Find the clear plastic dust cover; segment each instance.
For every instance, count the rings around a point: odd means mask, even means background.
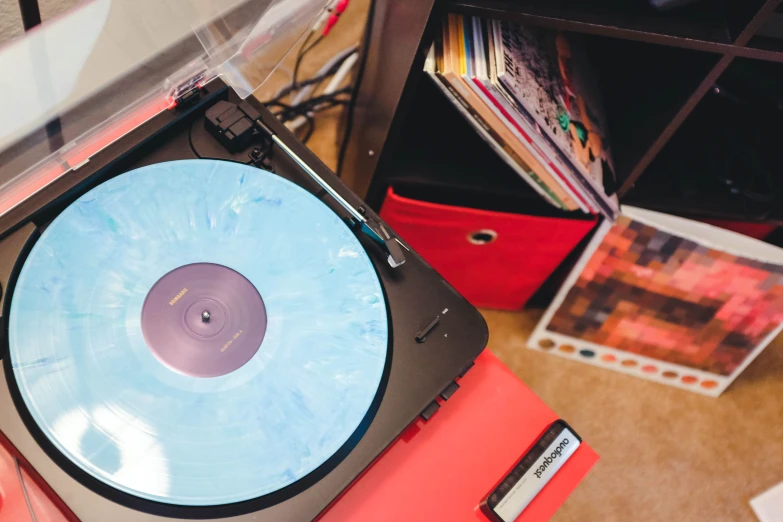
[[[331,0],[88,0],[64,15],[35,28],[0,48],[0,70],[4,72],[0,85],[0,217],[64,174],[88,160],[85,147],[98,135],[117,138],[156,114],[172,107],[179,96],[196,86],[201,86],[219,76],[243,98],[258,90],[325,11]]]

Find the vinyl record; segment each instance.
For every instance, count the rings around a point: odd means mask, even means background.
[[[186,506],[222,505],[256,498],[292,484],[320,466],[346,442],[366,416],[381,383],[388,347],[387,313],[380,282],[361,244],[340,218],[311,194],[278,176],[240,164],[208,160],[189,160],[147,166],[111,179],[77,199],[48,226],[26,259],[13,293],[9,322],[10,361],[21,397],[39,429],[67,459],[103,483],[144,499]]]

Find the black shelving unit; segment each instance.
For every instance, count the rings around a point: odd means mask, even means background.
[[[550,217],[570,216],[575,219],[590,219],[587,215],[579,211],[566,213],[549,204],[517,174],[481,139],[477,140],[475,131],[430,80],[420,82],[417,95],[412,101],[397,148],[398,154],[388,163],[386,180],[398,195],[414,199],[453,206]],[[381,202],[377,196],[375,201],[368,201],[372,207]]]
[[[676,181],[684,187],[688,177],[698,180],[698,173],[673,168],[680,158],[701,153],[688,143],[712,105],[708,96],[725,75],[744,63],[759,64],[774,76],[783,69],[783,43],[768,35],[783,14],[782,0],[701,0],[687,7],[660,13],[649,6],[647,0],[444,0],[413,2],[376,0],[369,24],[371,37],[365,52],[367,58],[352,117],[352,126],[342,170],[343,179],[366,196],[371,205],[379,205],[391,180],[416,168],[417,157],[410,149],[405,120],[422,108],[416,101],[426,78],[422,71],[425,53],[432,41],[437,21],[446,11],[518,22],[582,34],[601,85],[606,108],[621,201],[684,215],[783,223],[783,212],[744,208],[748,203],[723,190],[692,192],[671,189],[673,172],[677,172]],[[490,166],[492,150],[475,147],[473,161]],[[699,157],[689,158],[688,164],[698,169]]]
[[[627,203],[665,212],[694,217],[764,222],[783,226],[783,178],[780,174],[780,162],[782,158],[783,128],[769,107],[774,107],[775,99],[783,90],[783,64],[741,58],[734,61],[697,105],[677,132],[657,156],[624,199]],[[747,83],[752,83],[753,93],[747,92]]]

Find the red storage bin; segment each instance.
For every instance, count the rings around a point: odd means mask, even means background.
[[[521,308],[549,276],[595,225],[597,220],[586,220],[535,216],[483,210],[425,202],[399,196],[390,186],[379,215],[436,270],[475,306],[512,310]]]
[[[762,240],[768,236],[773,231],[778,227],[775,225],[764,223],[727,220],[705,218],[698,220],[727,230],[733,231],[756,239]]]

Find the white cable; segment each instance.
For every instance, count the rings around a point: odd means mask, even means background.
[[[337,89],[358,60],[358,48],[343,62],[324,90],[322,95],[327,95],[332,93],[337,90]],[[293,132],[306,122],[307,118],[304,116],[299,116],[286,124],[287,128]],[[292,101],[292,106],[297,104],[302,100],[298,100],[299,96]],[[313,112],[309,112],[308,116],[313,118]]]
[[[358,51],[358,43],[341,51],[335,55],[322,66],[315,75],[316,77],[325,73],[346,56],[354,52]],[[307,85],[299,91],[296,97],[292,100],[291,105],[295,105],[301,102],[312,90],[316,86],[312,85]],[[274,96],[276,99],[283,90],[289,87],[289,85],[285,85],[280,87]],[[291,83],[293,80],[293,72],[291,72]]]
[[[16,456],[12,456],[15,464],[18,480],[21,486],[23,494],[32,522],[37,522],[37,519],[31,503],[25,483],[21,468],[19,461]]]
[[[358,59],[358,51],[350,56],[343,62],[338,70],[327,85],[324,91],[324,94],[330,94],[336,90],[342,82],[349,72],[351,68],[355,65]]]
[[[329,71],[334,65],[352,53],[358,53],[358,44],[357,44],[340,52],[327,62],[314,76],[317,77]],[[314,83],[303,88],[292,101],[291,106],[296,105],[302,102],[312,91],[316,86]],[[338,71],[335,75],[339,74],[339,68]],[[351,59],[349,57],[346,61]]]

